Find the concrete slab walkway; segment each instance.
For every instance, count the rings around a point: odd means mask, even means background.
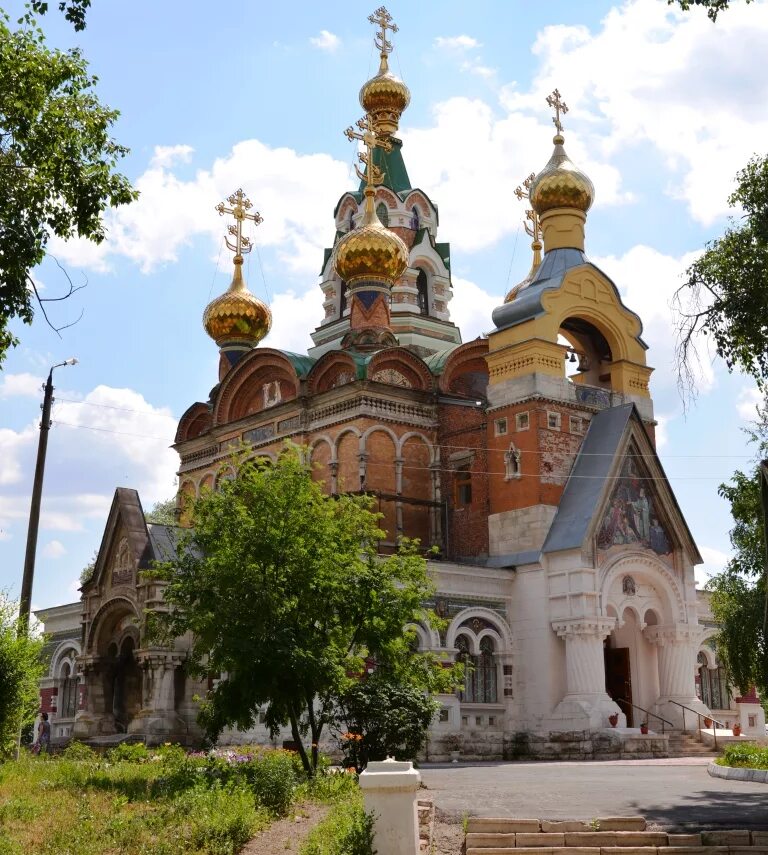
[[[600,815],[625,816],[640,815],[666,829],[717,828],[768,829],[768,788],[763,784],[712,778],[707,773],[708,758],[696,758],[595,762],[458,764],[452,766],[425,764],[420,769],[424,783],[430,791],[438,810],[460,817],[464,815],[530,817],[589,820]]]

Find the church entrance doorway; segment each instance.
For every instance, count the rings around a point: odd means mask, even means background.
[[[142,673],[135,658],[133,638],[129,636],[122,641],[119,651],[116,644],[110,645],[109,653],[115,658],[111,705],[116,729],[119,732],[126,732],[129,724],[141,708],[142,692]]]
[[[629,648],[625,647],[616,648],[606,647],[604,651],[605,661],[606,691],[613,701],[617,703],[626,716],[628,728],[633,726],[632,689]]]

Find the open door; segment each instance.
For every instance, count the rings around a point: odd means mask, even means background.
[[[628,727],[633,727],[632,691],[630,669],[629,648],[606,648],[604,649],[605,659],[606,690],[608,694],[619,706],[626,715]]]

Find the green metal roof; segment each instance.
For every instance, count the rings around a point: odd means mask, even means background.
[[[432,354],[423,358],[423,360],[428,367],[430,371],[434,376],[438,376],[443,373],[447,359],[455,349],[462,346],[460,342],[446,349]]]
[[[298,377],[305,378],[317,360],[307,355],[280,350],[280,352],[291,362]]]
[[[401,193],[412,189],[401,151],[402,141],[391,137],[392,147],[391,152],[385,152],[382,148],[375,146],[373,154],[374,165],[383,171],[384,175],[383,185],[396,193]],[[365,181],[361,181],[359,192],[363,191],[365,187]]]

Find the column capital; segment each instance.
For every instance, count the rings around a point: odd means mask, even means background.
[[[643,633],[648,641],[659,646],[679,644],[700,643],[705,628],[697,624],[676,623],[672,624],[646,626]]]
[[[558,637],[567,639],[577,637],[595,637],[601,640],[608,636],[616,625],[616,618],[610,617],[583,617],[581,618],[571,618],[553,621],[551,625],[553,630],[557,633]]]
[[[135,657],[139,665],[144,668],[163,669],[174,669],[180,667],[183,663],[185,659],[185,654],[177,651],[170,651],[153,648],[146,648],[135,651]]]

